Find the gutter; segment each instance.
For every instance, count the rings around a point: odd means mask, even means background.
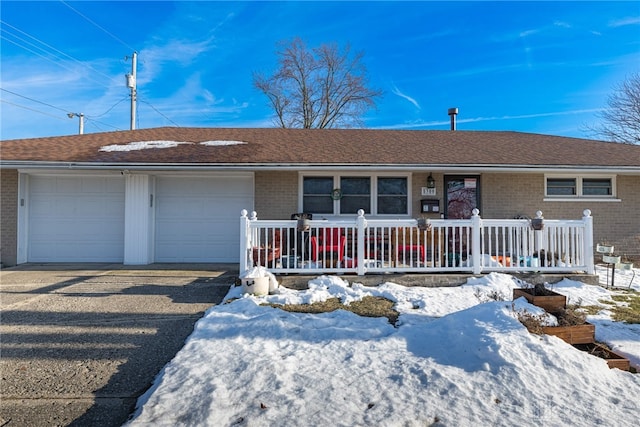
[[[390,171],[479,173],[488,172],[502,172],[539,173],[565,171],[633,174],[640,174],[640,166],[566,165],[534,165],[478,164],[454,164],[450,165],[436,164],[365,164],[343,163],[324,164],[292,163],[285,164],[263,163],[237,163],[215,164],[189,163],[106,163],[84,162],[43,162],[21,161],[0,161],[0,169],[12,169],[85,170],[103,170],[121,171],[125,170],[146,171],[289,171],[333,171],[337,169],[355,171],[378,171],[383,170]]]

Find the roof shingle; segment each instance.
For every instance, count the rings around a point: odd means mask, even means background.
[[[158,128],[43,138],[0,141],[0,158],[2,163],[23,162],[99,163],[116,164],[185,164],[208,165],[248,164],[331,165],[452,165],[614,167],[640,167],[640,146],[610,143],[583,139],[505,131],[430,131],[396,130],[339,129],[225,128],[189,128],[164,127]],[[169,148],[157,148],[129,151],[101,151],[102,147],[115,144],[126,144],[140,141],[167,141],[192,142]],[[199,142],[218,141],[243,141],[248,144],[221,146],[204,146]]]

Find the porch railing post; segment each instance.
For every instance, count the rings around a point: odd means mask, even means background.
[[[482,270],[481,262],[482,258],[481,249],[481,233],[482,221],[479,215],[479,211],[477,208],[473,209],[471,218],[472,222],[472,256],[473,274],[480,274]]]
[[[241,212],[240,223],[240,259],[239,268],[240,274],[248,269],[249,237],[249,219],[247,216],[248,212],[244,208]]]
[[[364,215],[364,210],[361,209],[357,211],[358,216],[356,222],[357,234],[357,253],[356,257],[357,263],[357,275],[365,275],[365,232],[367,225],[367,221]]]
[[[546,240],[541,227],[539,228],[534,228],[534,234],[535,238],[534,243],[534,250],[538,257],[541,267],[543,264],[542,260],[540,260],[541,250],[545,249],[545,252],[549,250],[548,246],[549,242]],[[537,210],[535,216],[534,220],[544,221],[543,213],[541,210]]]
[[[584,253],[586,268],[587,269],[586,273],[591,275],[595,274],[594,252],[593,231],[593,218],[589,209],[585,209],[583,212],[583,220],[585,228],[584,247],[583,249]]]

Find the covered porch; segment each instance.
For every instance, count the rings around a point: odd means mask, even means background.
[[[479,274],[491,272],[503,272],[511,274],[541,273],[546,274],[594,274],[594,255],[592,214],[587,208],[580,219],[546,219],[539,210],[534,219],[483,219],[476,208],[470,219],[392,219],[366,218],[362,210],[351,219],[327,220],[314,220],[301,213],[299,219],[283,220],[259,220],[256,212],[242,211],[240,219],[240,273],[256,266],[263,266],[276,275],[290,274],[307,275],[330,274],[354,274],[362,277],[368,274]]]

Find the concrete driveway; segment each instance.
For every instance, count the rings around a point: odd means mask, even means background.
[[[137,399],[150,385],[163,366],[173,358],[193,329],[195,323],[209,307],[219,304],[238,274],[237,265],[158,265],[134,267],[116,264],[42,265],[29,264],[0,270],[0,426],[121,426],[133,410]]]

